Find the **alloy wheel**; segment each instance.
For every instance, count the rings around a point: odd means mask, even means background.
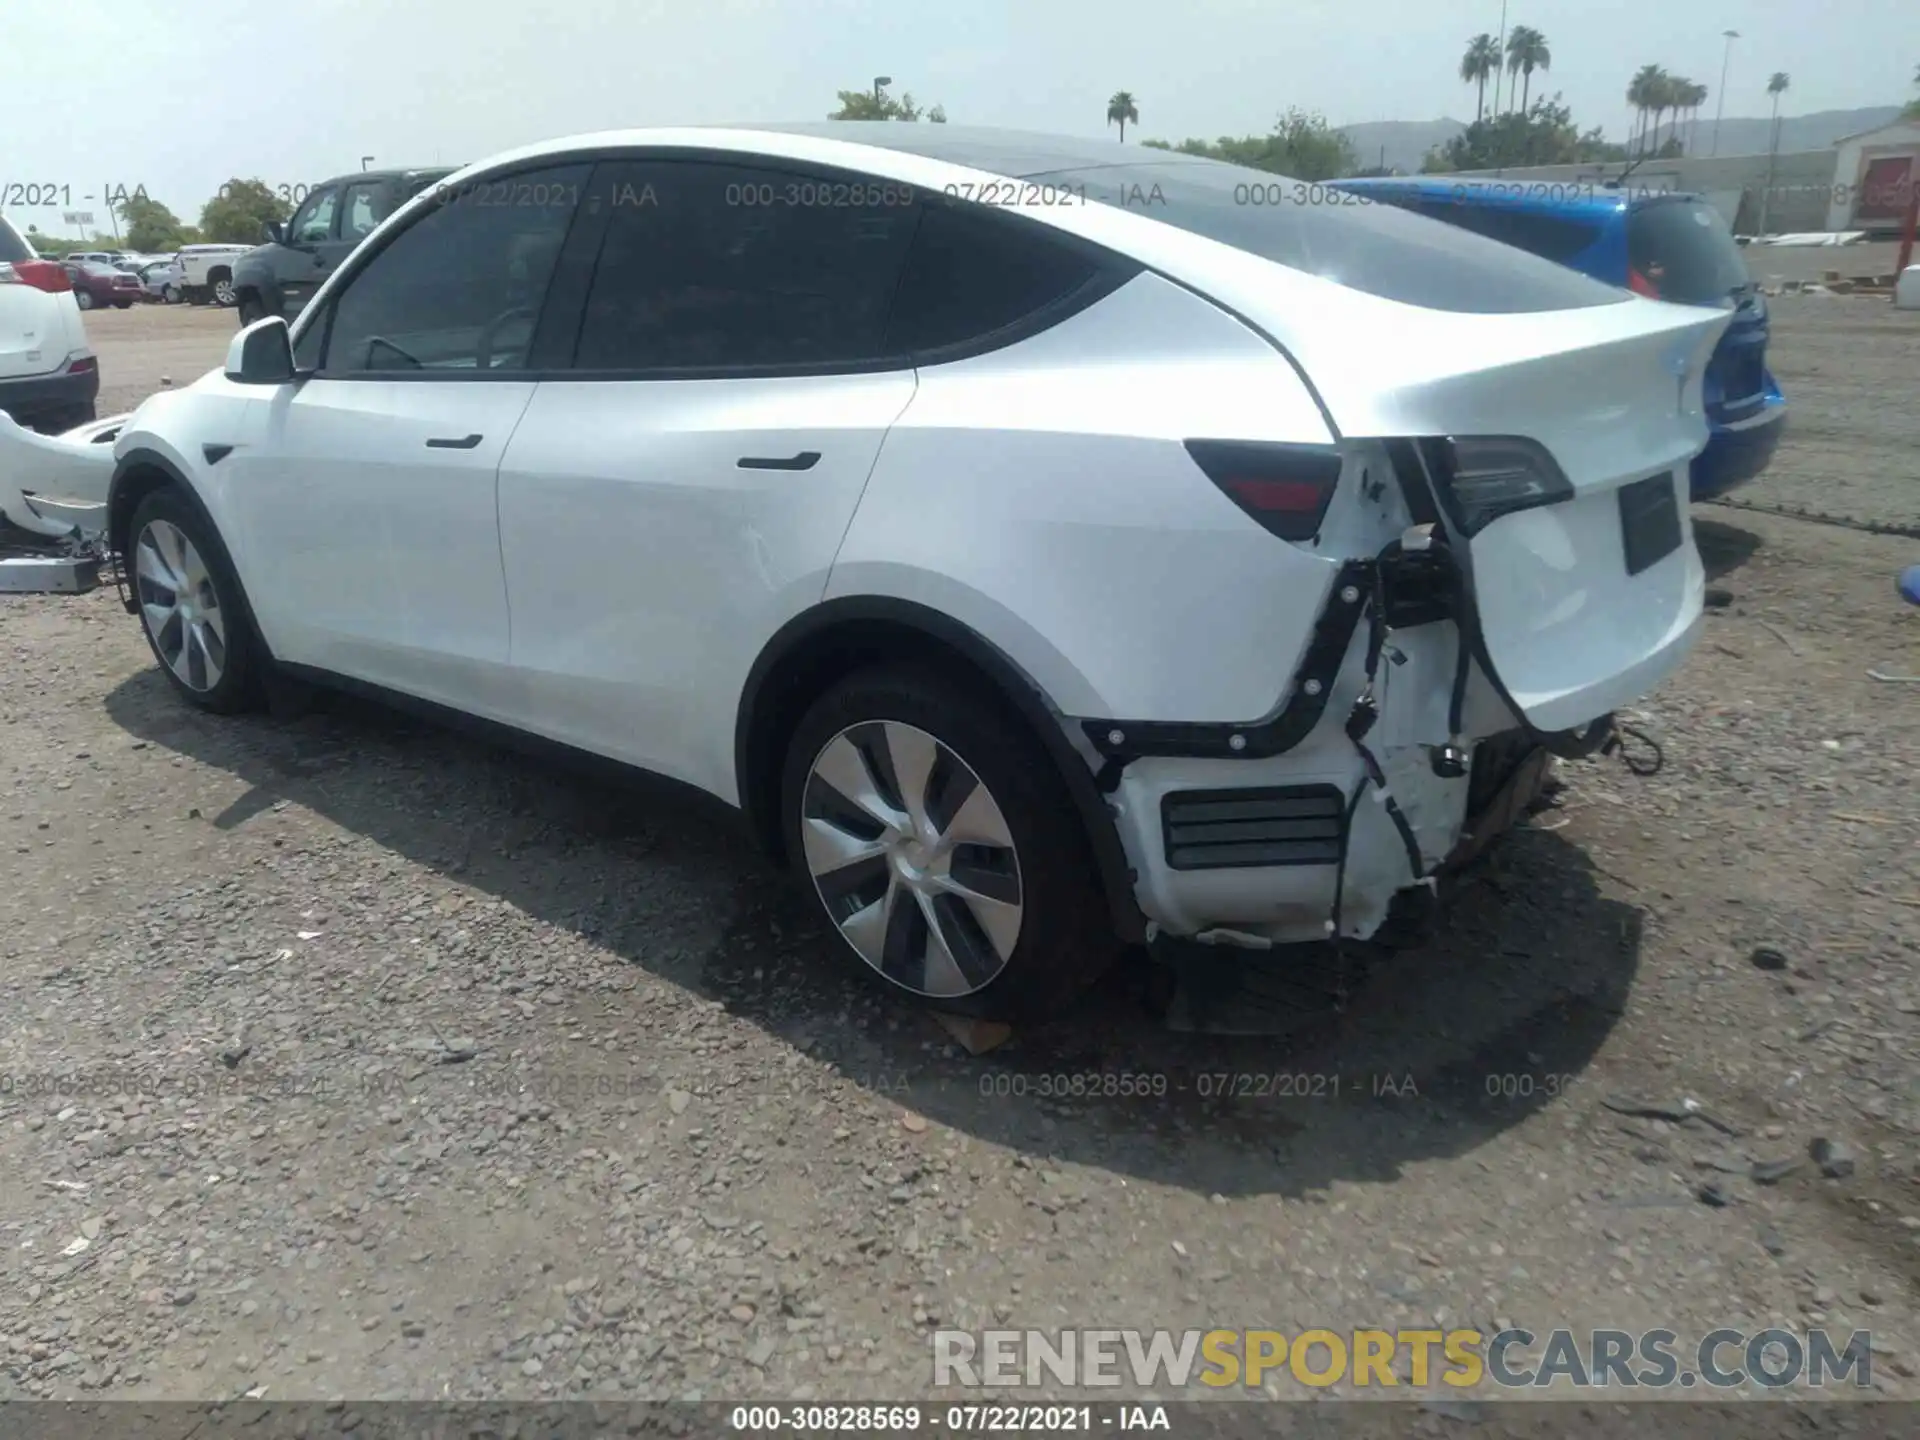
[[[227,664],[226,623],[217,592],[204,561],[187,535],[169,521],[154,519],[143,529],[135,548],[135,583],[143,621],[157,653],[181,683],[197,693],[209,692],[219,683]]]
[[[868,965],[899,986],[927,998],[952,999],[976,993],[1001,975],[1019,940],[1024,912],[1021,868],[1011,832],[998,803],[966,761],[928,732],[898,721],[867,721],[844,729],[822,748],[810,768],[802,800],[801,824],[806,863],[823,906],[846,940]]]
[[[234,302],[234,288],[231,280],[222,278],[214,283],[213,291],[216,302],[222,306],[231,306]]]
[[[91,293],[83,289],[76,289],[75,296],[77,307],[84,311],[94,308],[94,302]]]

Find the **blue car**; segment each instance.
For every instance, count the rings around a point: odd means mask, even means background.
[[[1695,501],[1720,495],[1766,470],[1785,427],[1786,400],[1765,363],[1770,324],[1766,305],[1720,213],[1698,196],[1682,192],[1629,191],[1594,183],[1471,180],[1429,176],[1353,179],[1336,182],[1338,188],[1447,222],[1559,262],[1604,282],[1670,302],[1732,309],[1733,316],[1704,377],[1704,402],[1711,429],[1710,441],[1692,465],[1691,492]]]

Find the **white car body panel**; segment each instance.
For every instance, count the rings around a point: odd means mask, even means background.
[[[114,447],[98,438],[115,434],[129,417],[123,415],[93,422],[57,436],[43,435],[21,426],[0,412],[0,515],[25,530],[48,537],[66,535],[76,528],[91,533],[104,527],[104,511],[114,467]]]
[[[513,615],[513,666],[526,687],[520,725],[540,734],[697,784],[730,801],[737,800],[733,728],[740,689],[767,639],[792,617],[818,603],[886,432],[915,392],[912,370],[783,379],[542,382],[506,456],[499,487],[501,545]],[[741,457],[793,458],[804,451],[822,457],[807,471],[738,467]]]
[[[1278,543],[1205,482],[1181,447],[1185,438],[1215,436],[1325,444],[1332,439],[1310,396],[1282,357],[1234,319],[1166,280],[1145,273],[1089,309],[1022,343],[967,360],[921,368],[919,390],[893,430],[834,571],[829,598],[875,593],[926,604],[997,640],[1067,714],[1234,722],[1271,710],[1297,662],[1338,561]],[[1236,662],[1222,667],[1211,649],[1216,644]]]
[[[1370,741],[1387,782],[1357,809],[1345,863],[1175,871],[1163,860],[1162,802],[1176,790],[1324,784],[1354,795],[1365,771],[1341,724],[1365,685],[1366,629],[1354,633],[1315,728],[1294,747],[1264,759],[1149,757],[1128,762],[1107,797],[1147,920],[1176,935],[1228,927],[1278,942],[1322,938],[1342,872],[1342,930],[1367,936],[1415,875],[1382,797],[1392,795],[1428,869],[1460,841],[1470,779],[1435,775],[1429,750],[1513,731],[1573,729],[1639,697],[1678,666],[1698,633],[1704,580],[1686,516],[1686,464],[1707,440],[1700,379],[1726,316],[1642,299],[1542,313],[1450,313],[1370,295],[1109,204],[1034,208],[1032,218],[1140,261],[1150,269],[1051,329],[968,358],[879,373],[736,380],[320,380],[247,388],[217,374],[148,403],[120,435],[118,455],[151,448],[189,480],[223,533],[274,656],[393,688],[673,776],[740,803],[733,725],[749,670],[780,626],[825,601],[910,601],[963,624],[1032,679],[1072,746],[1091,756],[1082,721],[1251,726],[1280,713],[1343,561],[1370,559],[1412,523],[1384,441],[1450,435],[1524,436],[1544,444],[1573,486],[1572,498],[1497,519],[1465,546],[1494,675],[1473,669],[1457,735],[1446,702],[1461,635],[1451,620],[1399,631],[1375,685],[1381,716]],[[1199,470],[1183,443],[1200,438],[1340,446],[1343,479],[1314,544],[1286,542],[1260,528]],[[578,137],[510,152],[449,177],[446,188],[509,165],[593,149],[676,147],[805,160],[935,190],[1001,177],[899,151],[795,133],[685,128]],[[1617,494],[1624,485],[1665,474],[1675,487],[1684,543],[1638,576],[1625,573]],[[395,229],[433,202],[424,194],[391,216],[325,283],[294,328],[301,335]],[[739,469],[740,456],[822,455],[810,470]],[[427,438],[483,436],[471,450],[428,449]],[[205,444],[234,447],[215,465]]]

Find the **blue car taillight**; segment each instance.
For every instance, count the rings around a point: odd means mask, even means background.
[[[1428,442],[1425,448],[1441,500],[1449,519],[1463,538],[1470,538],[1502,516],[1570,499],[1575,491],[1555,459],[1541,443],[1524,437],[1452,437]]]

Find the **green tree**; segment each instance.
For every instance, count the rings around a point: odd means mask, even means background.
[[[1520,74],[1523,78],[1522,96],[1517,112],[1523,115],[1527,112],[1531,77],[1536,70],[1544,72],[1551,68],[1551,56],[1547,41],[1541,32],[1529,26],[1516,25],[1508,36],[1506,47],[1507,71],[1511,74]]]
[[[1477,86],[1476,122],[1485,118],[1485,89],[1488,81],[1500,66],[1500,52],[1498,43],[1493,35],[1484,32],[1471,38],[1460,64],[1459,73],[1461,81]]]
[[[120,201],[116,208],[125,230],[126,247],[137,252],[157,253],[175,250],[185,242],[186,226],[163,204],[144,196],[130,196]]]
[[[203,207],[198,228],[208,243],[254,244],[262,241],[264,224],[270,220],[286,220],[290,209],[259,179],[244,180],[237,177],[220,187],[220,192]]]
[[[1139,115],[1135,98],[1128,90],[1116,91],[1107,104],[1106,118],[1109,125],[1118,123],[1120,143],[1124,143],[1125,129],[1128,123],[1138,124]]]
[[[1143,142],[1149,147],[1225,161],[1301,180],[1312,181],[1349,176],[1359,169],[1358,157],[1345,133],[1331,127],[1322,114],[1291,108],[1278,118],[1272,131],[1265,136],[1221,137],[1213,143],[1191,138],[1174,147],[1163,141]]]
[[[937,104],[924,112],[916,103],[909,91],[898,98],[870,90],[850,91],[836,91],[840,109],[826,117],[831,120],[853,120],[917,122],[924,118],[931,123],[948,123],[944,108]]]
[[[1557,95],[1535,99],[1526,113],[1511,111],[1478,121],[1446,144],[1429,153],[1422,165],[1423,173],[1489,170],[1510,167],[1603,162],[1627,159],[1626,148],[1606,141],[1599,126],[1582,133],[1574,126],[1570,111]]]

